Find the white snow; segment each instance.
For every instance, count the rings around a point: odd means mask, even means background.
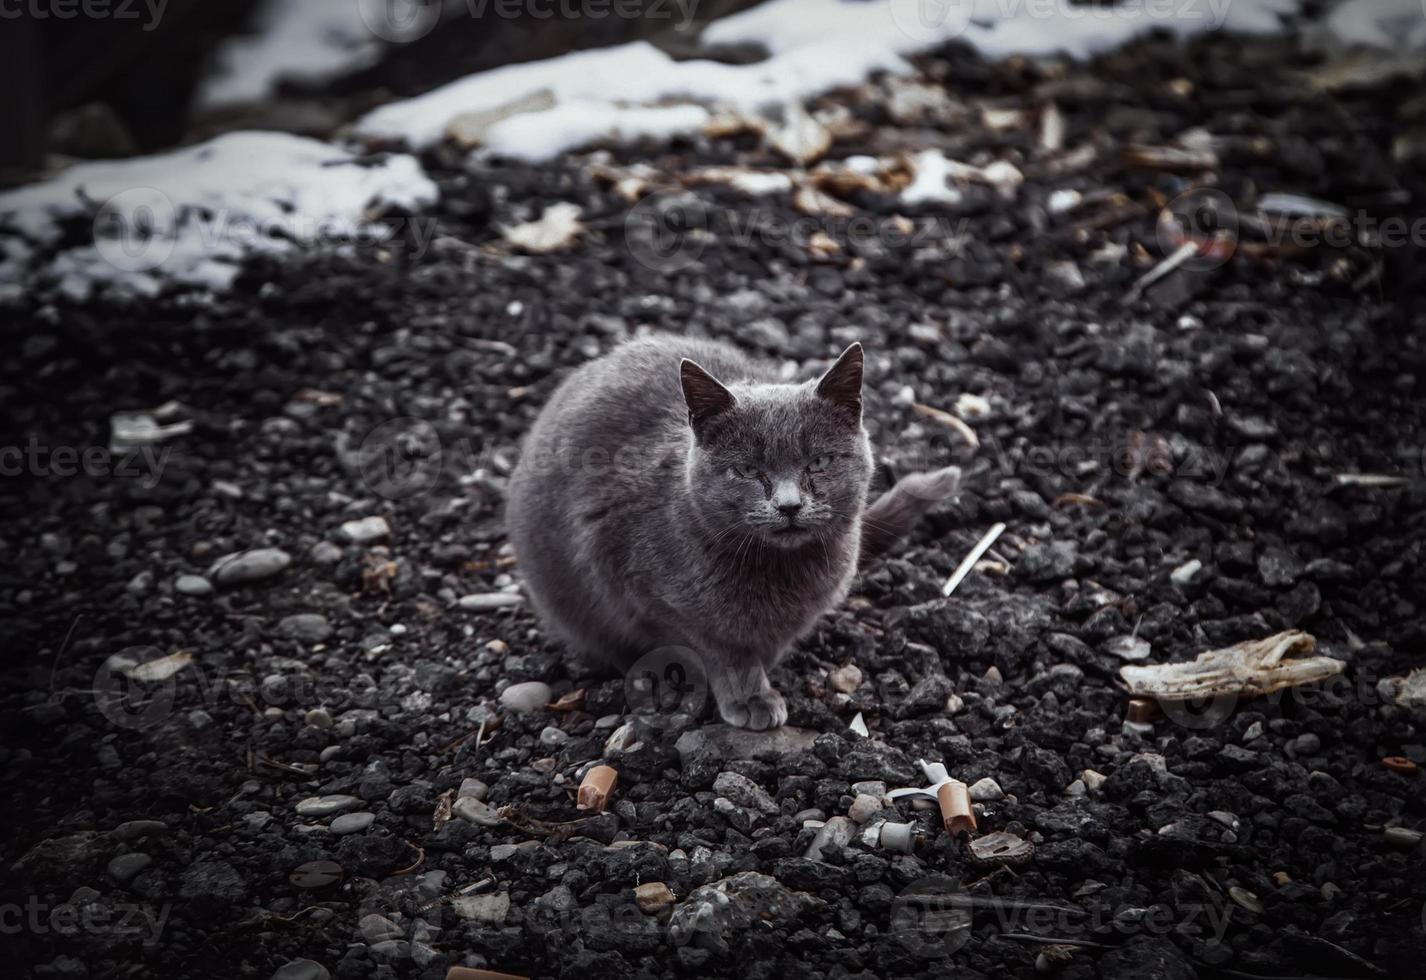
[[[576,52],[546,60],[507,66],[461,79],[418,97],[379,107],[357,123],[358,134],[424,148],[440,140],[451,120],[463,113],[484,112],[519,103],[543,91],[553,95],[556,105],[537,114],[515,114],[495,127],[486,150],[517,158],[540,160],[625,130],[638,135],[668,135],[696,130],[704,118],[696,113],[674,114],[668,103],[728,106],[747,113],[802,100],[832,88],[860,83],[874,71],[910,72],[904,56],[961,37],[988,56],[1064,54],[1082,59],[1159,28],[1184,36],[1221,28],[1264,34],[1282,29],[1281,15],[1296,13],[1299,0],[1134,0],[1120,9],[1083,6],[1061,0],[773,0],[711,24],[702,35],[706,44],[760,43],[771,53],[764,61],[737,66],[705,60],[676,61],[646,42]],[[631,115],[639,106],[660,108],[657,116]]]
[[[1361,45],[1389,49],[1408,49],[1426,47],[1426,4],[1419,0],[1348,0],[1331,12],[1326,21],[1327,30],[1338,40],[1348,45]]]
[[[359,161],[351,151],[304,137],[268,132],[234,132],[198,145],[159,155],[76,165],[48,181],[0,194],[0,225],[14,229],[37,249],[32,252],[12,251],[0,265],[0,283],[21,281],[35,255],[61,243],[60,222],[77,218],[93,220],[94,242],[60,251],[49,268],[67,294],[82,299],[98,284],[111,284],[131,293],[152,294],[167,280],[220,290],[229,286],[244,255],[358,239],[383,240],[392,228],[370,220],[369,208],[415,209],[435,201],[438,192],[412,156],[396,154],[375,162]]]
[[[428,32],[442,15],[441,9],[419,0],[267,0],[254,18],[252,33],[228,38],[215,53],[197,97],[201,107],[212,108],[255,102],[272,94],[283,80],[320,83],[367,66],[378,60],[386,43],[410,41]]]

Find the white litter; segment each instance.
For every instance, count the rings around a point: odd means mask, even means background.
[[[988,531],[957,567],[943,587],[942,591],[943,597],[949,597],[979,560],[1005,530],[1007,525],[999,522],[994,525]]]

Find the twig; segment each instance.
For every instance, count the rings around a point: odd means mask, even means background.
[[[1191,240],[1185,242],[1177,249],[1134,283],[1124,298],[1124,302],[1133,302],[1141,296],[1144,290],[1176,270],[1198,252],[1199,248],[1197,242]]]
[[[943,597],[949,597],[963,580],[975,564],[1006,529],[1006,525],[1002,522],[998,522],[990,528],[986,534],[962,561],[947,581],[942,590]]]

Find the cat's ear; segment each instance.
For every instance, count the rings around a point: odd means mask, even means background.
[[[855,418],[860,419],[862,406],[863,350],[860,343],[852,343],[816,384],[816,394],[849,411]]]
[[[729,390],[694,361],[684,358],[680,365],[680,377],[682,389],[689,413],[690,422],[697,433],[708,421],[732,408],[736,400]]]

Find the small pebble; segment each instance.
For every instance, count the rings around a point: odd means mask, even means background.
[[[369,828],[375,821],[375,815],[370,812],[361,812],[342,814],[333,819],[330,825],[331,833],[341,836],[362,832]]]
[[[674,894],[667,884],[660,882],[648,882],[639,885],[634,889],[636,905],[644,912],[650,914],[656,913],[674,903],[676,899]]]
[[[174,583],[174,590],[181,594],[191,596],[205,596],[213,593],[213,587],[207,578],[196,575],[187,574],[178,576]]]
[[[531,712],[545,708],[551,701],[552,693],[551,688],[543,682],[531,681],[509,685],[500,695],[500,705],[507,710],[518,713]]]

